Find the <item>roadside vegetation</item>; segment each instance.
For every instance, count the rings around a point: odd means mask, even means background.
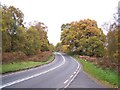
[[[36,67],[36,66],[48,63],[50,61],[49,57],[51,57],[54,50],[67,53],[71,55],[77,55],[78,59],[83,65],[84,69],[89,73],[90,73],[100,80],[104,80],[108,82],[113,85],[119,85],[118,83],[117,76],[118,74],[120,77],[120,69],[118,69],[119,64],[120,65],[119,61],[120,55],[119,56],[120,46],[120,36],[119,38],[120,32],[120,28],[119,23],[120,23],[117,17],[115,16],[115,21],[109,24],[104,24],[103,27],[108,30],[107,31],[107,35],[104,34],[102,28],[98,27],[97,23],[95,20],[87,19],[65,23],[61,25],[61,42],[59,42],[54,48],[54,45],[49,43],[49,41],[47,35],[48,28],[47,27],[43,22],[40,22],[36,21],[32,23],[30,23],[28,27],[25,26],[24,19],[24,15],[20,9],[13,6],[0,5],[0,13],[2,13],[2,19],[1,21],[2,25],[2,29],[1,27],[0,30],[2,34],[2,41],[0,44],[2,43],[2,47],[1,45],[0,50],[2,49],[2,65],[0,66],[2,69],[1,73],[9,72],[14,71],[20,70],[32,67]],[[120,15],[119,11],[116,15],[120,16]]]
[[[120,76],[118,76],[117,72],[113,71],[115,70],[109,69],[107,68],[106,70],[104,67],[104,69],[98,65],[93,62],[87,61],[89,60],[82,59],[77,56],[74,56],[76,59],[77,60],[83,65],[84,72],[85,71],[90,74],[90,75],[95,77],[97,79],[101,81],[106,84],[110,85],[110,87],[118,88],[116,87],[118,87],[118,83],[120,85],[118,82],[118,78],[120,78]]]
[[[50,61],[49,58],[50,57],[52,57],[52,53],[54,50],[54,45],[49,43],[47,35],[48,28],[47,27],[43,22],[37,22],[39,21],[31,22],[26,28],[24,20],[24,15],[21,10],[18,9],[20,8],[16,8],[13,6],[0,5],[0,13],[2,13],[2,28],[0,28],[1,34],[2,32],[2,64],[1,69],[2,67],[1,73],[11,72],[12,71],[16,71],[32,67],[36,67],[36,66],[48,63]]]
[[[78,21],[74,21],[69,23],[62,24],[61,27],[61,42],[58,43],[55,48],[56,48],[56,52],[57,51],[68,53],[68,54],[73,56],[77,56],[79,61],[82,63],[85,71],[91,74],[98,79],[101,80],[105,81],[109,83],[114,86],[115,84],[117,88],[118,87],[120,86],[119,80],[118,76],[120,76],[120,70],[118,67],[120,64],[120,57],[119,53],[120,49],[120,28],[119,23],[120,23],[117,17],[118,16],[120,15],[119,11],[118,13],[114,14],[114,21],[111,22],[113,23],[106,22],[102,27],[107,31],[107,35],[104,34],[102,28],[99,28],[96,21],[95,20],[87,19],[82,20]],[[84,61],[85,60],[87,61]]]
[[[19,62],[13,62],[5,64],[4,63],[1,67],[0,65],[0,68],[2,68],[2,72],[0,72],[0,73],[4,73],[2,74],[6,73],[18,71],[28,69],[30,68],[39,66],[50,63],[51,62],[54,60],[54,56],[51,56],[49,57],[48,58],[46,61],[35,61],[27,60]]]

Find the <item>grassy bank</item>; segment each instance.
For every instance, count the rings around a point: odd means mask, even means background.
[[[41,62],[29,61],[15,62],[7,64],[0,65],[0,71],[1,69],[0,73],[2,73],[5,74],[3,73],[13,72],[21,70],[24,70],[30,68],[35,67],[49,63],[54,59],[54,56],[50,56],[46,62]]]
[[[112,70],[108,69],[103,69],[99,67],[98,67],[92,63],[85,60],[82,60],[78,58],[76,58],[78,61],[82,63],[84,71],[85,71],[96,78],[97,79],[105,83],[107,83],[111,85],[113,87],[118,87],[118,77],[117,73]]]

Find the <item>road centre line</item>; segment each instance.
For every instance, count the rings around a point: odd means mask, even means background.
[[[74,74],[76,73],[75,71]]]
[[[74,76],[72,75],[69,77],[72,78]]]
[[[15,81],[7,83],[3,85],[0,85],[0,88],[3,88],[14,84],[19,83],[23,81],[28,80],[30,79],[41,75],[47,73],[56,69],[63,65],[65,63],[65,59],[62,54],[58,53],[58,54],[62,56],[63,60],[63,62],[59,65],[55,67],[45,71],[38,74],[35,74],[31,76],[21,79],[19,79]]]
[[[67,80],[63,83],[65,84],[70,80]]]
[[[71,59],[75,60],[77,62],[78,66],[76,70],[77,70],[77,72],[73,77],[64,88],[67,88],[70,84],[75,78],[78,74],[81,68],[79,63],[73,58],[71,56]]]

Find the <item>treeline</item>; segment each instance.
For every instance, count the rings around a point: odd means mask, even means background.
[[[54,47],[53,45],[49,43],[47,35],[47,31],[48,29],[46,25],[44,23],[40,22],[35,22],[28,27],[25,27],[24,23],[23,25],[24,15],[22,12],[22,11],[17,8],[13,7],[15,6],[11,6],[7,7],[6,5],[1,5],[0,13],[2,13],[2,26],[1,30],[2,34],[2,51],[3,53],[10,52],[18,52],[20,51],[24,53],[28,56],[30,55],[34,55],[38,52],[41,51],[39,52],[48,51],[53,51]]]
[[[117,20],[112,24],[109,27],[109,29],[107,35],[104,34],[102,29],[100,28],[98,28],[97,22],[94,20],[88,19],[84,19],[86,20],[82,20],[74,22],[63,24],[61,27],[61,42],[56,45],[56,50],[59,51],[65,52],[69,54],[82,56],[97,57],[96,58],[93,59],[94,58],[88,58],[92,60],[90,61],[95,61],[95,63],[100,64],[98,65],[104,68],[108,68],[113,69],[117,71],[118,71],[119,61],[118,62],[119,57],[119,53],[120,49],[118,48],[120,44],[119,38],[120,32],[120,28],[117,23],[118,23]],[[97,58],[97,62],[96,59]]]

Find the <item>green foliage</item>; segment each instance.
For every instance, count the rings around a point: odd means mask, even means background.
[[[49,45],[49,50],[52,51],[56,50],[55,49],[54,45],[52,44]]]
[[[62,45],[62,52],[66,53],[69,52],[69,46],[67,45]]]
[[[86,51],[87,55],[101,57],[99,56],[103,56],[105,52],[104,46],[103,45],[104,43],[95,36],[91,37],[88,39],[86,50],[87,49]]]
[[[120,43],[119,40],[120,27],[118,27],[115,23],[111,25],[109,31],[107,35],[107,45],[108,43],[107,47],[108,51],[108,55],[112,61],[116,62],[117,64],[118,62],[117,63],[118,58],[119,54],[118,55],[119,48],[118,48]]]
[[[2,44],[3,52],[12,52],[21,51],[25,53],[27,55],[32,55],[36,53],[38,51],[48,51],[52,49],[53,47],[54,46],[50,45],[48,40],[47,33],[47,26],[45,26],[45,24],[40,22],[36,22],[28,28],[24,27],[23,22],[24,14],[19,9],[14,7],[15,6],[11,6],[7,7],[8,6],[3,5],[0,10],[1,10],[0,12],[2,12],[2,29],[1,27],[2,35],[2,39],[3,43]]]
[[[25,40],[24,44],[23,51],[26,55],[30,55],[35,54],[37,50],[40,50],[41,46],[40,48],[40,44],[39,35],[37,31],[31,28],[30,27],[26,33]]]
[[[14,62],[6,64],[0,65],[0,69],[2,69],[2,71],[0,73],[4,73],[13,72],[20,70],[24,70],[25,69],[34,67],[46,64],[51,62],[54,58],[54,56],[49,56],[46,61],[42,62],[26,61],[28,60],[25,61],[21,60],[21,62]]]
[[[2,42],[3,46],[2,44],[2,49],[4,52],[8,52],[12,49],[10,48],[11,46],[11,38],[8,32],[6,31],[2,31]]]
[[[78,22],[73,22],[69,24],[67,23],[68,24],[63,24],[61,27],[61,37],[62,45],[66,45],[69,46],[69,51],[76,52],[74,53],[85,55],[94,56],[98,56],[100,57],[104,55],[105,49],[104,47],[105,39],[106,38],[101,29],[97,27],[97,22],[93,20],[87,19],[86,20],[82,20]]]
[[[2,31],[9,31],[9,32],[11,35],[15,33],[16,31],[17,33],[17,29],[19,26],[23,26],[23,25],[22,22],[23,24],[23,19],[24,15],[23,14],[19,9],[14,7],[15,6],[6,7],[8,6],[2,6]]]
[[[61,51],[62,46],[61,42],[58,42],[56,46],[55,45],[55,49],[57,52]]]
[[[22,12],[17,8],[16,8],[13,6],[8,7],[6,6],[2,6],[2,26],[1,30],[3,35],[2,34],[3,42],[3,51],[9,51],[13,50],[14,51],[16,47],[14,47],[17,41],[14,39],[16,39],[16,35],[18,31],[19,26],[20,27],[23,27],[23,23],[22,25],[23,21],[23,16],[24,16]]]
[[[107,69],[103,69],[96,66],[94,64],[87,61],[78,59],[83,65],[84,70],[92,75],[98,79],[102,81],[103,81],[107,82],[113,85],[116,85],[118,88],[118,77],[117,73],[112,70]]]
[[[119,53],[120,49],[119,46],[120,48],[120,36],[119,38],[120,32],[120,27],[116,24],[116,20],[114,23],[110,25],[109,30],[107,36],[107,53],[106,57],[110,60],[108,61],[114,64],[113,66],[112,64],[112,68],[116,71],[117,71],[120,76],[120,71],[118,67],[120,65],[119,61],[120,63],[120,58],[119,60],[120,56]]]
[[[33,28],[37,30],[39,35],[39,39],[41,43],[41,51],[49,51],[49,45],[50,45],[48,40],[47,33],[47,26],[45,26],[45,24],[40,22],[36,22],[35,25],[32,26]]]
[[[41,62],[37,62],[29,61],[27,62],[15,62],[8,64],[3,64],[2,67],[2,73],[10,72],[13,71],[22,70],[23,69],[32,67],[37,66],[41,64]]]

